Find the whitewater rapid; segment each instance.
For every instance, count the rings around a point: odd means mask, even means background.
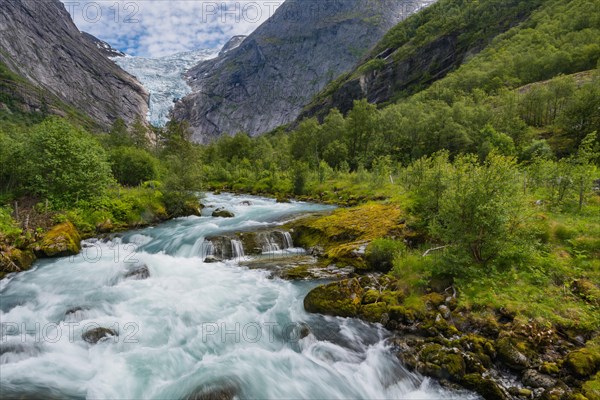
[[[385,340],[390,334],[381,327],[354,320],[307,314],[303,308],[303,298],[317,282],[290,282],[269,278],[269,272],[239,267],[238,260],[208,264],[203,262],[206,252],[205,237],[274,226],[302,213],[326,210],[326,206],[301,203],[279,204],[267,198],[226,195],[207,195],[203,202],[210,206],[202,217],[188,217],[124,235],[107,242],[89,241],[80,256],[37,262],[33,269],[0,281],[0,321],[3,327],[0,342],[0,398],[40,397],[104,399],[181,399],[214,393],[227,397],[263,399],[475,399],[474,395],[442,389],[434,382],[408,371],[400,364]],[[81,339],[83,330],[99,326],[114,329],[120,335],[92,345]],[[126,279],[126,273],[146,265],[151,277],[143,280]],[[236,217],[229,219],[210,217],[211,210],[221,206],[235,213]]]

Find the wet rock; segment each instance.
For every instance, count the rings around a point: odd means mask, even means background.
[[[443,318],[447,320],[451,318],[451,312],[449,308],[445,305],[440,305],[438,308],[438,310]]]
[[[465,375],[461,381],[461,384],[466,388],[474,391],[478,393],[483,396],[487,400],[506,400],[509,398],[499,386],[496,382],[488,378],[484,378],[482,375],[475,373],[471,374]]]
[[[535,388],[544,388],[546,389],[554,387],[556,384],[556,380],[549,376],[532,369],[528,369],[523,373],[522,380],[523,384],[530,387]]]
[[[380,323],[384,325],[389,321],[388,308],[386,303],[382,302],[378,302],[369,304],[362,306],[360,310],[360,314],[361,318],[369,322],[376,323]]]
[[[114,225],[110,219],[104,220],[106,221],[101,222],[96,225],[96,231],[99,233],[109,233],[113,231],[114,229]]]
[[[119,336],[117,332],[111,329],[107,328],[100,327],[98,328],[92,329],[85,331],[82,335],[82,339],[88,343],[95,344],[102,340],[111,337]]]
[[[495,346],[500,360],[504,362],[507,366],[515,370],[522,370],[526,369],[530,365],[529,360],[526,355],[519,351],[509,338],[505,337],[497,341]]]
[[[222,208],[219,208],[212,213],[212,217],[223,218],[233,218],[236,216],[231,212]]]
[[[150,272],[147,266],[143,264],[143,266],[138,267],[126,273],[125,276],[126,279],[141,280],[148,279],[150,276]]]
[[[308,312],[345,317],[355,317],[360,309],[363,290],[357,278],[346,280],[318,287],[314,289],[308,294],[304,300],[304,307]]]
[[[75,226],[70,222],[65,222],[54,227],[46,233],[40,243],[35,248],[36,255],[43,257],[64,257],[78,254],[81,249],[81,238]]]
[[[204,263],[218,263],[223,261],[223,260],[217,257],[210,255],[211,256],[207,256],[204,260]]]
[[[252,202],[245,200],[247,201],[243,201],[238,204],[241,206],[251,206],[253,205]]]
[[[456,382],[460,382],[466,372],[466,365],[464,359],[459,353],[458,349],[448,349],[437,343],[426,344],[420,355],[420,359],[422,363],[419,368],[420,372],[438,379],[449,379]]]
[[[232,382],[224,382],[221,384],[216,384],[206,385],[199,388],[185,398],[187,400],[232,400],[239,397],[239,387],[236,383]]]

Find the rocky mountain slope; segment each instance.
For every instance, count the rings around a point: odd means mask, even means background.
[[[329,82],[350,69],[379,41],[388,30],[406,16],[433,1],[383,0],[379,1],[353,0],[318,2],[307,2],[303,0],[287,0],[270,19],[244,40],[238,48],[226,52],[216,59],[202,63],[187,73],[193,92],[176,105],[173,115],[175,119],[189,121],[197,142],[207,142],[220,135],[244,131],[254,136],[271,130],[294,120],[306,104]]]
[[[2,98],[17,98],[21,108],[30,109],[48,108],[50,112],[61,114],[83,114],[89,116],[95,125],[108,128],[118,117],[130,121],[147,113],[148,94],[137,81],[104,55],[95,43],[78,30],[64,6],[59,0],[10,0],[0,2],[0,65],[2,72]]]
[[[354,100],[366,98],[369,102],[379,104],[391,102],[415,93],[427,87],[432,83],[442,78],[485,48],[494,38],[527,19],[545,1],[535,0],[526,2],[515,0],[489,0],[478,2],[458,1],[441,1],[392,28],[371,52],[369,56],[364,59],[349,72],[328,85],[304,110],[299,119],[314,116],[322,118],[334,107],[345,113],[351,109]],[[471,18],[475,14],[479,18]]]

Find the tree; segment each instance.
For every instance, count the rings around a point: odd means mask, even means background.
[[[133,147],[119,147],[111,151],[110,156],[111,165],[113,174],[119,183],[125,186],[137,186],[144,182],[158,179],[158,161],[150,154],[145,150]]]
[[[470,155],[458,157],[453,164],[451,173],[447,179],[447,185],[440,199],[439,212],[430,227],[432,234],[451,246],[450,253],[458,260],[469,258],[479,265],[485,266],[497,257],[517,240],[516,229],[522,215],[523,202],[520,187],[521,179],[514,159],[491,153],[486,161],[480,166],[476,157]]]
[[[59,117],[52,117],[33,128],[28,140],[29,153],[26,162],[27,185],[30,193],[50,198],[67,204],[72,203],[79,199],[87,199],[101,195],[113,180],[109,163],[105,152],[96,139],[86,132],[75,127]]]

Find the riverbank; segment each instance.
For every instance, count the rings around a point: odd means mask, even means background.
[[[568,219],[548,213],[538,220],[548,234],[543,262],[547,270],[508,268],[504,270],[482,270],[478,276],[453,277],[443,273],[443,250],[430,243],[418,220],[392,203],[373,203],[339,211],[324,217],[311,217],[292,223],[295,243],[306,246],[319,255],[319,265],[353,266],[358,274],[351,278],[319,287],[310,292],[303,303],[308,311],[327,315],[357,318],[382,325],[396,334],[397,355],[407,367],[438,380],[449,387],[463,387],[477,392],[487,399],[599,399],[600,340],[598,334],[600,326],[597,247],[585,245],[597,242],[598,224],[585,215]]]
[[[65,209],[53,209],[46,203],[30,198],[21,199],[14,202],[12,208],[2,208],[0,226],[0,280],[8,273],[27,271],[37,259],[77,255],[81,249],[80,241],[108,234],[146,227],[179,217],[200,214],[202,206],[196,196],[165,192],[153,186],[135,188],[118,188],[107,193],[104,197],[88,202],[78,202],[76,206]]]

